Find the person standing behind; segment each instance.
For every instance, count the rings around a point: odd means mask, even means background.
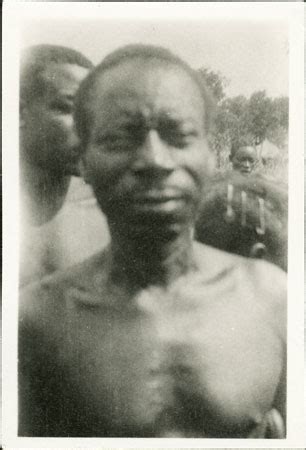
[[[21,194],[27,220],[33,225],[41,225],[51,220],[63,205],[69,186],[71,175],[77,174],[80,154],[79,140],[73,130],[73,120],[72,115],[74,95],[81,81],[93,66],[91,62],[77,51],[64,47],[48,45],[38,45],[26,49],[22,55],[20,77],[20,165],[22,190]]]
[[[74,96],[80,83],[93,67],[92,63],[79,52],[66,47],[50,45],[37,45],[25,49],[21,59],[20,82],[20,161],[21,241],[20,285],[25,284],[55,270],[65,264],[67,249],[60,237],[65,225],[58,216],[66,200],[72,176],[79,175],[80,144],[73,127],[73,106]],[[103,216],[99,214],[98,222],[105,228]],[[82,224],[78,228],[83,229]]]
[[[229,158],[232,165],[233,170],[243,175],[247,176],[255,171],[259,163],[259,159],[257,153],[256,146],[250,145],[243,143],[232,143],[231,149]]]

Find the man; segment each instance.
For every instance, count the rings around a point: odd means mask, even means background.
[[[257,153],[256,147],[248,145],[236,145],[234,144],[231,148],[230,159],[234,171],[240,172],[243,175],[249,175],[254,172],[259,163],[259,159]]]
[[[72,113],[74,96],[80,82],[88,73],[93,66],[91,62],[77,51],[64,47],[45,45],[38,45],[25,50],[21,61],[20,84],[20,148],[21,174],[24,199],[28,210],[29,220],[35,225],[40,225],[49,221],[60,209],[65,199],[68,189],[71,176],[77,174],[80,151],[79,141],[73,129],[73,122]]]
[[[134,45],[120,49],[107,57],[81,85],[76,101],[76,125],[85,152],[83,160],[84,177],[92,186],[99,204],[107,216],[112,241],[107,249],[68,271],[51,276],[23,293],[20,304],[19,353],[19,436],[184,437],[236,438],[251,437],[284,437],[285,399],[286,298],[284,273],[268,263],[245,259],[193,242],[193,227],[204,184],[211,171],[211,154],[207,146],[207,136],[210,119],[210,101],[205,88],[189,66],[167,50],[151,46]]]
[[[87,217],[94,215],[93,224],[99,224],[98,228],[105,227],[101,213],[96,217],[97,207],[83,213],[82,204],[74,208],[69,199],[73,196],[73,192],[69,193],[70,184],[73,175],[78,175],[81,150],[77,136],[74,130],[72,113],[75,93],[81,81],[93,67],[92,63],[80,53],[70,48],[50,45],[38,45],[26,49],[22,56],[20,78],[20,128],[21,216],[21,253],[20,280],[21,286],[58,268],[69,265],[69,260],[76,261],[74,247],[81,247],[77,241],[84,240],[84,235],[89,234]],[[74,239],[67,243],[62,239],[68,227]],[[83,242],[83,250],[78,252],[85,257],[94,252],[86,253],[87,245]],[[86,234],[82,232],[84,219],[87,225]],[[92,197],[89,188],[86,197]],[[63,210],[64,201],[68,206]],[[82,191],[86,190],[83,182]],[[70,224],[77,224],[73,229]]]

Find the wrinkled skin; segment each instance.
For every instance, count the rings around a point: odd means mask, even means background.
[[[211,170],[212,156],[207,147],[206,134],[203,127],[204,117],[203,102],[198,89],[190,78],[180,69],[174,67],[166,68],[162,66],[155,67],[149,62],[145,70],[143,61],[138,63],[130,62],[109,71],[98,80],[92,105],[93,122],[84,160],[84,177],[92,186],[99,204],[111,223],[117,222],[117,226],[132,222],[136,228],[149,221],[157,226],[180,228],[193,221],[200,196],[203,183]]]

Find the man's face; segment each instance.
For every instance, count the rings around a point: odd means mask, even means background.
[[[242,147],[236,150],[236,151],[232,157],[231,162],[232,160],[233,169],[243,174],[247,175],[251,173],[255,169],[258,162],[257,154],[255,148],[248,146],[246,147]]]
[[[23,155],[32,165],[40,167],[49,171],[68,175],[75,174],[77,170],[80,156],[80,146],[74,130],[72,113],[74,97],[81,81],[88,74],[88,69],[76,65],[68,64],[51,64],[46,67],[41,75],[44,88],[44,92],[23,106],[21,114],[22,125],[21,128],[21,144]]]
[[[207,148],[206,135],[204,128],[204,105],[199,89],[194,81],[179,67],[134,60],[119,65],[103,74],[95,83],[92,107],[92,121],[84,161],[86,179],[92,186],[99,203],[111,223],[133,224],[134,228],[141,227],[152,229],[158,227],[175,229],[193,221],[199,200],[203,183],[211,166],[211,155]]]

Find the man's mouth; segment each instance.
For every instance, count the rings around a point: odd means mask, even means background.
[[[162,194],[147,195],[143,195],[134,197],[133,199],[133,203],[145,204],[149,204],[164,203],[171,201],[176,201],[183,200],[183,196],[179,195],[167,195],[160,193]]]
[[[139,211],[145,212],[145,211],[170,213],[176,211],[182,207],[186,202],[186,198],[182,193],[167,191],[161,191],[153,190],[146,192],[137,194],[133,196],[131,200],[131,204],[134,210]]]
[[[173,201],[182,200],[186,197],[184,195],[181,191],[173,189],[152,189],[141,192],[136,192],[132,197],[133,203],[164,203],[169,201]]]

